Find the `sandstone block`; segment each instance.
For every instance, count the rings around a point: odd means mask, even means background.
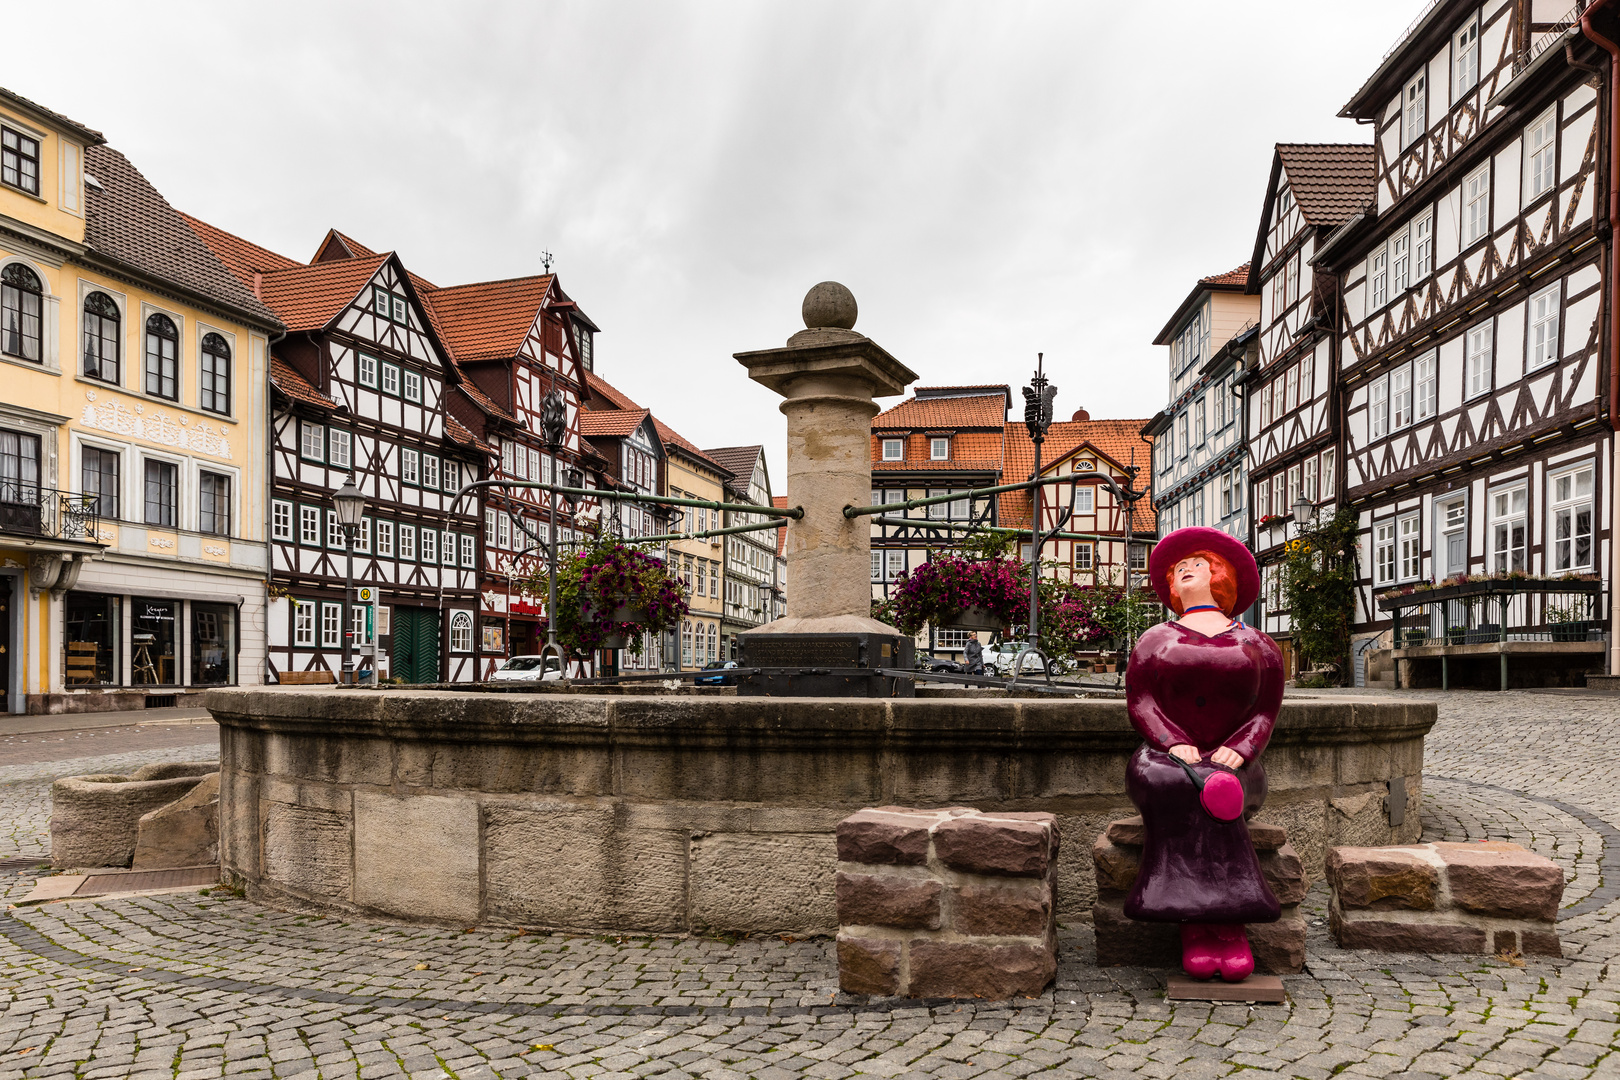
[[[1431,846],[1445,863],[1452,902],[1458,907],[1477,914],[1505,918],[1523,918],[1550,921],[1556,918],[1564,888],[1563,871],[1558,865],[1517,845],[1502,843],[1483,844],[1437,843]]]
[[[1143,822],[1139,815],[1110,822],[1105,835],[1107,840],[1116,845],[1141,847],[1145,841]],[[1263,851],[1280,849],[1288,841],[1287,833],[1284,827],[1266,822],[1251,820],[1246,823],[1253,846],[1258,850]]]
[[[1263,877],[1281,905],[1296,905],[1304,899],[1308,891],[1309,881],[1301,860],[1291,844],[1284,843],[1277,849],[1259,851],[1259,862]]]
[[[838,921],[841,925],[883,926],[908,929],[939,929],[941,917],[940,899],[944,888],[938,881],[840,872],[836,881]]]
[[[1434,910],[1439,884],[1438,872],[1435,867],[1410,849],[1394,848],[1338,847],[1329,852],[1326,863],[1326,877],[1345,910]]]
[[[1535,955],[1555,957],[1562,957],[1561,942],[1556,930],[1534,930],[1526,929],[1519,932],[1521,952],[1525,955]]]
[[[968,942],[918,941],[910,944],[908,996],[920,998],[973,997],[995,999],[1038,996],[1056,974],[1054,951],[1035,945],[991,945]]]
[[[834,884],[836,862],[834,837],[825,833],[728,832],[692,838],[687,854],[691,928],[749,932],[830,933],[838,927]],[[671,915],[680,916],[679,902],[671,907]]]
[[[470,924],[480,915],[480,849],[478,804],[469,799],[422,795],[403,797],[359,791],[354,796],[354,891],[357,904],[382,912],[409,917]]]
[[[118,866],[130,866],[136,848],[141,817],[184,796],[218,766],[213,763],[157,763],[139,768],[129,775],[105,774],[58,778],[52,785],[51,862],[55,868]]]
[[[902,945],[899,941],[858,938],[840,933],[837,942],[840,982],[840,988],[847,993],[871,995],[893,995],[900,992],[900,972]]]
[[[863,809],[837,824],[836,833],[838,858],[843,861],[872,865],[922,865],[926,862],[929,840],[929,829],[936,819],[933,814],[918,814],[898,808]]]
[[[1179,967],[1181,959],[1179,929],[1176,924],[1140,922],[1128,918],[1123,914],[1124,893],[1112,894],[1100,894],[1093,911],[1093,920],[1098,966]]]
[[[1334,904],[1330,909],[1330,931],[1341,948],[1399,952],[1482,954],[1488,952],[1489,937],[1486,930],[1477,926],[1456,924],[1434,919],[1406,922],[1399,922],[1374,918],[1349,918]]]
[[[271,802],[267,808],[263,857],[264,875],[267,881],[304,895],[350,899],[352,854],[350,815]]]
[[[219,863],[219,806],[220,774],[215,772],[209,774],[188,793],[170,804],[148,812],[139,819],[136,846],[132,862],[133,869],[154,869],[211,865]]]
[[[954,818],[938,825],[933,832],[935,854],[947,865],[959,871],[980,874],[1018,876],[1045,876],[1056,851],[1053,838],[1056,833],[1055,818],[1050,815],[1035,815],[1044,820],[1029,820],[984,816]]]
[[[1140,868],[1140,847],[1119,845],[1109,839],[1109,833],[1105,832],[1092,847],[1092,856],[1098,889],[1127,892],[1133,887]]]
[[[1306,927],[1304,915],[1299,911],[1297,903],[1284,904],[1281,916],[1277,922],[1248,924],[1246,930],[1258,971],[1271,974],[1296,974],[1302,971],[1305,963]]]
[[[965,884],[956,888],[954,895],[954,928],[961,933],[977,936],[1042,936],[1054,929],[1052,885],[1047,881],[1031,882],[1018,881],[1002,886],[982,884]]]

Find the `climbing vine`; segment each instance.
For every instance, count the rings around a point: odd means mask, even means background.
[[[1329,680],[1342,684],[1350,670],[1349,651],[1357,557],[1356,553],[1357,517],[1353,511],[1342,509],[1330,519],[1307,530],[1288,543],[1282,568],[1284,600],[1291,613],[1292,639],[1302,668],[1307,665],[1329,672]]]

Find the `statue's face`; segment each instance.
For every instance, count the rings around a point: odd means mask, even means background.
[[[1182,560],[1176,564],[1173,573],[1177,591],[1184,596],[1190,593],[1202,593],[1210,590],[1212,576],[1211,567],[1205,558],[1196,556]]]

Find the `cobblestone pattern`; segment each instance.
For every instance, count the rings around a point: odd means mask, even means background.
[[[1488,1076],[1577,1078],[1620,1075],[1620,971],[1609,973],[1617,945],[1620,765],[1610,747],[1620,738],[1620,701],[1611,698],[1411,691],[1408,696],[1440,699],[1442,721],[1429,742],[1425,795],[1425,838],[1514,840],[1556,859],[1570,875],[1562,923],[1566,960],[1397,956],[1339,951],[1325,934],[1325,892],[1318,885],[1305,904],[1311,923],[1307,973],[1285,979],[1291,1001],[1280,1007],[1165,1002],[1162,970],[1093,967],[1089,927],[1065,928],[1056,990],[1024,1005],[936,1004],[853,999],[836,994],[836,963],[829,940],[572,937],[359,924],[271,911],[217,892],[48,905],[0,916],[0,1080],[15,1076],[182,1078],[521,1077],[760,1077],[1172,1077]],[[53,764],[33,776],[0,769],[0,842],[26,854],[46,814],[45,776],[129,768],[129,757]],[[14,902],[33,879],[0,873],[0,897]]]

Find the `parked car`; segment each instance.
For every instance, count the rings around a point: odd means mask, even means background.
[[[533,682],[562,680],[563,676],[560,659],[555,656],[525,655],[508,658],[490,677],[492,681],[529,681]]]
[[[967,672],[964,664],[947,658],[937,657],[924,657],[919,662],[919,667],[924,671],[930,673],[962,674]]]
[[[737,675],[730,673],[739,666],[736,661],[717,661],[708,662],[702,670],[706,672],[715,672],[715,674],[700,675],[693,679],[694,685],[729,686],[737,685]]]
[[[1015,658],[1024,644],[1015,642],[1008,642],[986,649],[984,655],[986,670],[1004,678],[1011,678],[1014,673]],[[1033,652],[1025,653],[1021,666],[1022,675],[1041,675],[1044,671],[1041,658]],[[1051,657],[1050,662],[1051,673],[1055,676],[1066,673],[1070,668],[1062,657]]]

